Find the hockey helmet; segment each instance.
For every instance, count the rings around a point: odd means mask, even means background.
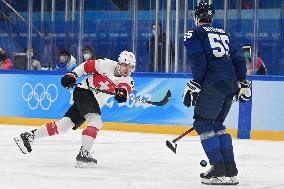
[[[215,16],[215,11],[213,5],[205,2],[201,2],[197,4],[194,9],[193,14],[194,18],[199,21],[206,22],[210,22],[211,24],[214,14]]]
[[[135,69],[136,63],[136,59],[135,55],[131,52],[126,51],[122,51],[119,56],[118,59],[119,63],[123,63],[128,64],[134,67]]]

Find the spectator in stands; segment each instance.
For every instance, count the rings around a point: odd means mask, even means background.
[[[166,58],[166,34],[162,32],[161,24],[159,23],[157,28],[158,34],[158,54],[157,52],[158,59],[157,63],[158,65],[158,69],[155,71],[160,72],[165,72]],[[152,30],[153,34],[149,41],[146,43],[146,47],[149,55],[150,56],[149,65],[148,63],[149,72],[154,72],[155,50],[155,36],[156,26],[154,22],[152,25]],[[170,43],[170,48],[171,64],[174,57],[172,45],[171,41]]]
[[[267,75],[267,70],[265,65],[262,59],[259,51],[257,50],[256,66],[254,68],[253,64],[252,57],[251,49],[252,51],[252,46],[250,45],[245,45],[241,48],[243,48],[243,53],[246,60],[247,66],[247,75],[251,75],[255,73],[257,75]]]
[[[71,71],[76,67],[77,67],[75,58],[72,56],[70,52],[66,49],[62,49],[61,51],[60,49],[59,56],[59,63],[56,65],[55,70],[64,70]]]
[[[40,62],[36,59],[36,55],[35,54],[34,49],[32,49],[30,50],[32,61],[31,66],[31,70],[41,70],[41,66]],[[27,48],[25,48],[26,57],[27,55],[28,51],[27,53]]]
[[[267,70],[265,65],[262,59],[259,50],[257,54],[258,54],[258,55],[256,63],[256,67],[257,71],[256,70],[256,75],[267,75]]]
[[[57,62],[57,57],[51,56],[49,55],[52,54],[56,54],[58,52],[58,48],[57,48],[56,44],[52,38],[52,33],[48,32],[46,32],[45,34],[44,32],[44,37],[43,56],[44,57],[43,61],[41,65],[42,65],[42,70],[52,70],[54,67],[55,62]]]
[[[243,54],[245,58],[246,62],[247,71],[247,75],[249,75],[253,74],[253,64],[251,54],[251,49],[252,49],[251,45],[245,45],[241,48],[243,49]]]
[[[90,59],[96,59],[95,54],[91,46],[85,46],[83,49],[83,55],[84,61],[86,61]]]
[[[12,62],[5,51],[4,50],[4,49],[0,47],[0,69],[6,69],[4,70],[11,69],[12,69]]]

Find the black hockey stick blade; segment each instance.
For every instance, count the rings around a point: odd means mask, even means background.
[[[162,106],[166,104],[169,100],[171,96],[171,92],[172,91],[168,90],[165,96],[162,100],[158,102],[146,101],[147,103],[157,106]]]
[[[168,140],[166,142],[167,147],[173,151],[175,153],[176,153],[177,145],[177,144],[172,142]]]

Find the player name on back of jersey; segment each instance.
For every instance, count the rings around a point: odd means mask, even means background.
[[[206,31],[210,32],[211,31],[221,33],[225,33],[223,29],[222,29],[211,27],[205,26],[207,27],[203,27]]]

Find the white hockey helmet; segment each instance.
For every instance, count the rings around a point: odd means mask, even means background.
[[[118,58],[118,62],[121,63],[129,64],[130,65],[134,67],[135,70],[136,62],[136,58],[134,54],[134,53],[126,51],[122,51],[119,56]]]

